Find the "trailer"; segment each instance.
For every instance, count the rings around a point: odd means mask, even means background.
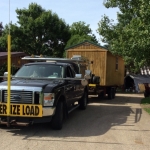
[[[98,97],[102,97],[107,95],[109,99],[113,99],[115,97],[116,89],[118,86],[122,86],[124,83],[124,77],[125,67],[123,58],[119,56],[114,55],[108,50],[106,48],[92,42],[88,41],[85,41],[78,44],[72,46],[66,49],[66,56],[67,58],[71,58],[74,55],[80,55],[88,59],[89,61],[89,65],[87,66],[92,72],[92,77],[89,81],[89,95],[98,95]]]

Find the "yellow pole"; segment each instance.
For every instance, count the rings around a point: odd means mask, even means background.
[[[11,37],[9,33],[8,38],[8,58],[7,56],[8,64],[7,62],[8,66],[8,76],[7,81],[8,85],[7,83],[8,86],[7,93],[7,116],[10,116],[10,102],[11,88]]]

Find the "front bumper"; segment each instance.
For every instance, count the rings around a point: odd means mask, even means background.
[[[42,105],[28,104],[17,104],[11,103],[9,108],[9,104],[8,106],[7,103],[0,103],[0,116],[4,116],[19,117],[39,117],[52,116],[55,112],[56,107],[45,107],[47,106],[43,107]]]
[[[48,116],[53,116],[55,112],[56,107],[43,107],[43,117]]]
[[[27,126],[34,123],[39,123],[50,122],[52,118],[53,114],[54,116],[55,110],[57,108],[53,107],[44,107],[43,109],[43,113],[42,117],[28,117],[12,116],[8,116],[10,117],[4,116],[0,116],[0,124],[3,124],[9,126],[13,125],[16,126]]]

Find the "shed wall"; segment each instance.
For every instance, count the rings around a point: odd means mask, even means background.
[[[21,67],[24,63],[28,62],[26,61],[21,60],[21,57],[19,56],[13,56],[15,57],[11,57],[11,64],[15,65],[17,67]],[[1,65],[5,63],[7,64],[7,57],[3,58],[2,59],[1,57],[0,62]]]
[[[118,57],[118,68],[116,71],[116,57],[109,52],[107,52],[107,60],[106,75],[106,85],[123,85],[124,83],[124,72],[125,70],[124,66],[124,62],[122,58],[120,57]]]

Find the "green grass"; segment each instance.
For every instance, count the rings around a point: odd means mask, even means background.
[[[144,108],[145,111],[149,114],[150,114],[150,108]]]
[[[143,98],[141,101],[141,104],[146,105],[146,104],[150,104],[150,97],[145,97],[147,98]]]
[[[142,106],[145,111],[149,114],[150,114],[150,97],[146,97],[145,99],[144,97],[141,101]]]

